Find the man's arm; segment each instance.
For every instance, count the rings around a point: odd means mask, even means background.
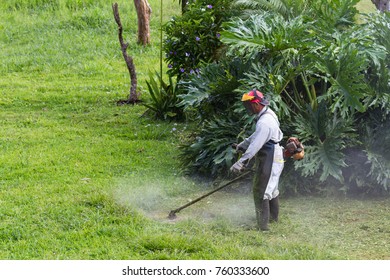
[[[242,156],[239,161],[244,164],[248,163],[257,153],[263,146],[264,144],[270,140],[271,136],[271,130],[269,126],[259,123],[258,124],[255,131],[249,138],[251,142],[245,152]]]

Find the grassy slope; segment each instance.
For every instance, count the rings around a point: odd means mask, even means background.
[[[263,234],[253,230],[254,220],[251,195],[247,194],[221,192],[178,214],[179,219],[171,223],[165,218],[170,210],[186,202],[187,198],[199,196],[205,185],[179,175],[178,163],[175,159],[180,138],[185,136],[186,125],[152,121],[142,116],[144,108],[140,106],[128,107],[115,106],[115,101],[128,97],[129,80],[119,48],[111,7],[102,1],[94,1],[101,5],[83,9],[35,12],[24,10],[7,11],[0,9],[0,59],[2,63],[0,70],[0,129],[0,259],[284,259],[373,259],[390,258],[386,237],[390,231],[388,201],[369,201],[291,198],[282,200],[281,223],[272,226],[272,232]],[[148,71],[158,69],[158,25],[159,1],[150,1],[155,17],[153,21],[152,46],[144,48],[131,44],[128,52],[134,56],[141,90]],[[133,41],[136,24],[134,9],[127,1],[118,1],[127,39]],[[163,1],[168,15],[178,11],[177,2]],[[23,0],[24,3],[39,3],[33,0]],[[9,0],[5,3],[21,2]]]

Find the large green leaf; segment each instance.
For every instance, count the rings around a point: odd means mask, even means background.
[[[352,126],[352,118],[346,120],[326,109],[326,103],[321,103],[316,111],[312,110],[309,106],[306,113],[302,113],[296,120],[296,126],[297,134],[304,144],[305,148],[305,156],[304,160],[296,162],[296,167],[301,169],[304,176],[311,176],[320,174],[320,181],[325,181],[330,175],[343,183],[342,168],[346,166],[343,151],[346,147],[347,142],[354,143],[356,135]]]
[[[230,47],[229,49],[230,53],[235,53],[248,58],[253,58],[259,53],[263,53],[266,55],[294,50],[301,48],[304,43],[309,41],[308,27],[304,22],[302,17],[298,17],[288,21],[279,15],[266,12],[250,16],[247,20],[238,19],[235,21],[230,23],[225,26],[225,31],[221,32],[222,36],[222,41]]]
[[[306,11],[310,5],[312,1],[302,0],[235,0],[235,4],[239,7],[244,9],[244,14],[250,15],[253,14],[253,11],[264,10],[272,12],[281,15],[286,19],[297,17]]]
[[[364,112],[367,108],[364,102],[366,96],[371,94],[365,75],[371,61],[367,55],[367,48],[364,49],[357,39],[353,38],[354,33],[343,33],[335,32],[332,36],[334,40],[328,41],[323,43],[323,48],[314,50],[310,55],[313,69],[312,72],[328,83],[326,93],[319,97],[319,101],[326,100],[329,104],[333,112],[339,111],[343,117],[351,114],[355,111]]]

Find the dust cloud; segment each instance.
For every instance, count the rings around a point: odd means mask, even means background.
[[[208,182],[203,182],[199,183],[185,177],[178,177],[162,180],[160,179],[144,180],[133,178],[122,178],[117,182],[114,194],[115,199],[119,204],[133,209],[142,213],[146,216],[153,219],[163,221],[167,221],[169,212],[182,206],[211,191],[219,185],[213,186]],[[255,217],[252,193],[247,191],[242,191],[243,187],[239,183],[232,187],[228,187],[213,194],[180,211],[176,215],[178,221],[190,219],[194,219],[201,222],[211,222],[217,220],[226,220],[235,225],[245,227],[250,227],[255,225]]]

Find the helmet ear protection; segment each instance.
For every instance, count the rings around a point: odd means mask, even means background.
[[[257,94],[257,90],[255,87],[253,90],[253,96],[254,96],[259,100],[261,101],[263,99]]]
[[[255,87],[252,91],[253,95],[254,96],[256,101],[258,101],[255,103],[261,103],[263,101],[263,97],[259,96],[257,92],[257,90]]]
[[[263,95],[264,94],[259,95],[258,92],[259,92],[255,87],[253,90],[253,96],[255,96],[255,98],[259,101],[258,103],[262,104],[260,105],[265,105],[263,106],[269,105],[269,101],[267,101]]]

